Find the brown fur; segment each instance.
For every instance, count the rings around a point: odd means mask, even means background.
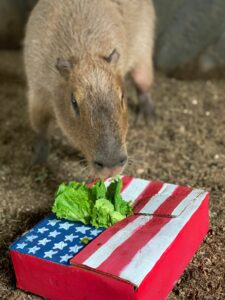
[[[150,0],[40,0],[32,13],[27,26],[24,53],[26,71],[28,83],[28,90],[29,110],[32,127],[39,136],[47,135],[49,123],[54,116],[62,130],[72,144],[80,149],[90,163],[103,158],[109,160],[126,154],[127,114],[126,100],[122,98],[123,92],[123,80],[126,74],[131,71],[138,88],[144,92],[150,88],[153,78],[152,56],[154,36],[154,11]],[[71,62],[73,68],[59,72],[55,66],[59,57]],[[101,169],[100,175],[112,175],[121,171],[122,167],[112,167]],[[80,111],[80,116],[75,115],[70,100],[72,92],[76,96]],[[115,48],[119,57],[114,61],[107,63],[107,59]]]

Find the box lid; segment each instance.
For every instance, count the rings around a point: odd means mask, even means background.
[[[51,215],[40,222],[32,229],[11,245],[11,250],[15,250],[24,254],[34,256],[49,261],[69,266],[73,265],[107,275],[130,283],[135,287],[139,287],[146,276],[173,242],[178,234],[196,211],[208,194],[201,190],[193,190],[188,187],[183,187],[171,184],[167,184],[157,181],[151,181],[123,176],[122,179],[123,183],[122,196],[127,201],[132,201],[135,214],[125,219],[106,230],[102,228],[97,229],[91,226],[86,226],[79,222],[72,222],[64,220],[60,220]],[[87,246],[80,242],[80,238],[88,237],[91,241]],[[110,180],[106,180],[107,186]]]

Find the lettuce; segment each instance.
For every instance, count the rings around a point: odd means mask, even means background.
[[[80,242],[84,244],[88,244],[91,240],[90,238],[86,237],[83,238],[82,239],[81,237]]]
[[[126,216],[121,214],[120,212],[116,211],[115,211],[110,214],[111,220],[112,225],[124,219]]]
[[[107,191],[103,180],[100,181],[95,183],[90,189],[91,196],[93,201],[94,201],[101,198],[106,198],[106,193]]]
[[[56,195],[55,202],[54,202],[52,210],[58,218],[64,218],[73,221],[79,221],[85,224],[89,224],[93,205],[92,201],[89,200],[89,195],[88,190],[85,190],[82,186],[76,189],[70,186],[71,185],[65,186],[67,185],[61,184]]]
[[[109,200],[105,199],[98,199],[95,204],[93,210],[92,215],[91,224],[96,227],[108,227],[112,225],[111,218],[111,213],[115,212],[114,211],[114,207],[112,203]]]
[[[59,187],[55,195],[55,199],[52,210],[58,218],[62,218],[74,221],[79,221],[85,224],[90,224],[96,227],[104,227],[106,228],[120,221],[131,214],[132,214],[132,209],[130,203],[123,200],[121,196],[122,182],[120,178],[111,182],[107,190],[104,183],[102,180],[95,183],[92,187],[88,187],[86,184],[73,181],[68,184],[62,183]]]
[[[111,183],[108,188],[107,191],[106,197],[112,202],[115,208],[115,211],[122,213],[120,214],[126,216],[131,214],[132,213],[132,209],[130,203],[123,200],[121,196],[122,185],[122,181],[123,180],[119,179],[112,182]]]

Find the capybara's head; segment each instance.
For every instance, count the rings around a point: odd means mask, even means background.
[[[90,176],[93,178],[113,176],[122,172],[127,161],[126,139],[128,123],[127,118],[127,101],[124,93],[122,80],[116,71],[116,64],[119,58],[119,53],[115,50],[107,57],[98,57],[94,59],[86,56],[76,60],[76,58],[58,58],[56,67],[62,76],[59,95],[57,94],[55,108],[57,118],[63,131],[73,145],[82,151],[90,167]]]

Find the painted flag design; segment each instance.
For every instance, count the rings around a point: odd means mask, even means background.
[[[112,275],[124,280],[131,282],[134,286],[139,286],[145,277],[152,269],[176,238],[179,233],[185,226],[199,208],[208,195],[205,191],[177,185],[122,176],[123,185],[122,196],[125,201],[130,201],[134,208],[134,214],[111,227],[105,230],[103,228],[97,229],[91,226],[87,226],[80,223],[56,219],[54,214],[43,220],[32,229],[23,235],[19,240],[12,244],[11,249],[57,263],[67,265],[77,265],[103,273]],[[83,245],[80,240],[84,237],[88,237],[91,241],[88,245]],[[105,183],[107,186],[111,183],[108,178]]]

